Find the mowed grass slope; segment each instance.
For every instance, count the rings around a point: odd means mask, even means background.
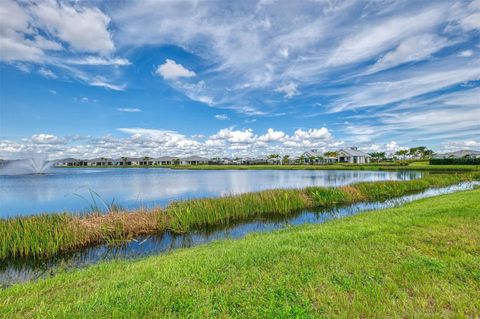
[[[365,213],[319,225],[295,227],[271,233],[252,235],[237,241],[227,240],[137,261],[108,262],[34,283],[14,286],[0,292],[0,314],[7,318],[56,317],[62,318],[161,317],[221,318],[232,317],[254,318],[363,317],[391,318],[400,317],[460,317],[475,318],[480,316],[480,189],[421,200],[398,208]]]

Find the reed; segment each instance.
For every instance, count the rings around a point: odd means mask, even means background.
[[[170,203],[165,209],[155,208],[121,212],[111,211],[105,214],[93,213],[82,216],[65,213],[61,214],[49,214],[0,220],[0,259],[31,257],[44,257],[100,243],[112,243],[131,239],[135,236],[165,231],[184,232],[197,228],[225,224],[244,219],[255,218],[273,214],[285,215],[298,210],[319,207],[329,207],[339,204],[349,204],[361,201],[377,201],[400,196],[434,187],[442,187],[474,179],[480,179],[480,173],[472,174],[447,174],[429,175],[419,180],[401,181],[365,182],[336,188],[312,187],[301,189],[279,189],[214,198],[195,199]]]

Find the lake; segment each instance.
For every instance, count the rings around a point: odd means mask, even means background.
[[[420,178],[422,173],[413,171],[399,171],[395,172],[379,171],[323,170],[178,170],[163,168],[115,168],[97,169],[93,168],[77,169],[56,168],[49,170],[47,174],[33,175],[0,176],[0,218],[37,214],[45,212],[51,213],[64,211],[77,212],[86,212],[93,206],[104,208],[104,203],[109,204],[113,202],[125,208],[151,207],[157,205],[163,206],[173,200],[203,197],[213,197],[278,188],[300,188],[310,186],[340,186],[362,181],[405,180]]]

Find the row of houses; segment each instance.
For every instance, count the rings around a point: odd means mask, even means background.
[[[164,165],[191,165],[208,164],[211,160],[207,158],[198,156],[192,156],[183,158],[175,157],[166,156],[157,158],[145,157],[124,157],[116,159],[103,157],[86,160],[82,160],[71,158],[61,159],[54,165],[61,167],[69,167],[92,166],[141,166]]]
[[[57,161],[56,166],[63,167],[102,166],[148,166],[171,165],[196,165],[209,164],[232,165],[284,164],[316,164],[349,163],[364,164],[370,162],[371,156],[353,147],[339,150],[335,152],[335,156],[324,156],[317,150],[311,150],[306,152],[295,158],[280,158],[280,156],[266,158],[264,157],[249,157],[232,159],[227,157],[208,158],[199,156],[191,156],[182,158],[178,157],[166,156],[156,158],[148,157],[124,157],[116,159],[103,157],[86,160],[68,158]]]
[[[480,151],[470,150],[461,150],[457,151],[451,152],[436,154],[432,157],[438,159],[457,158],[480,158]]]

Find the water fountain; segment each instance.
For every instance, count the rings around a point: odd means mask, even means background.
[[[55,164],[55,161],[49,161],[46,155],[36,154],[27,158],[8,161],[0,168],[0,175],[15,175],[38,174],[43,174],[47,172],[49,168]]]

